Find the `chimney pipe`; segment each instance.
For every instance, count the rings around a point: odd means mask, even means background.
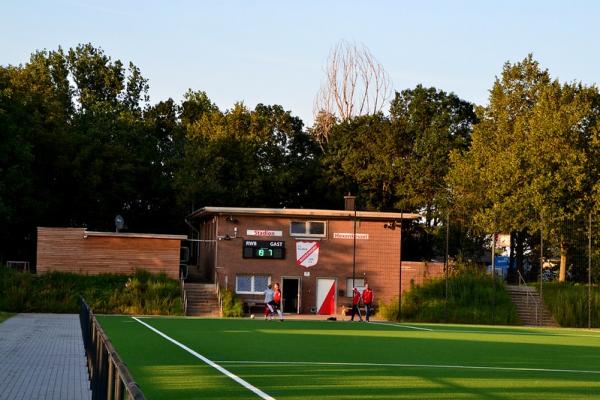
[[[345,208],[343,208],[347,211],[355,211],[355,204],[356,196],[351,195],[351,193],[348,193],[348,194],[344,196],[344,202]]]

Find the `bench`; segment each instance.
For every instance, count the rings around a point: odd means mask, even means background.
[[[350,316],[352,311],[352,304],[346,304],[341,306],[341,312],[342,316]],[[365,306],[362,304],[360,304],[359,307],[360,312],[363,317],[364,317],[365,313]],[[370,316],[372,316],[376,314],[376,306],[372,307],[372,308]]]
[[[251,314],[258,313],[262,314],[264,311],[266,304],[265,302],[255,301],[246,301],[248,302],[244,302],[244,309],[246,313]]]

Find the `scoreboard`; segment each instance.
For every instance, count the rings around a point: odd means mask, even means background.
[[[244,240],[243,245],[243,258],[272,259],[285,259],[285,241],[266,241]]]

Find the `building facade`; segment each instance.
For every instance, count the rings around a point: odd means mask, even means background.
[[[41,274],[54,271],[93,275],[106,273],[125,274],[131,274],[140,269],[146,270],[152,273],[164,273],[171,278],[178,279],[180,268],[180,249],[182,240],[187,240],[187,236],[177,235],[103,232],[88,231],[84,228],[54,228],[38,227],[37,250],[37,272]]]
[[[197,232],[197,239],[193,240],[193,252],[198,261],[198,266],[208,280],[217,282],[222,287],[233,291],[248,304],[259,303],[263,300],[263,291],[268,283],[279,283],[282,291],[284,313],[315,313],[325,315],[336,314],[351,304],[351,291],[353,286],[361,288],[366,281],[374,291],[376,302],[388,302],[399,295],[400,288],[404,291],[410,288],[411,282],[420,285],[424,280],[443,275],[443,264],[401,261],[400,241],[401,237],[400,221],[419,218],[417,214],[332,210],[205,207],[189,215],[188,220]]]

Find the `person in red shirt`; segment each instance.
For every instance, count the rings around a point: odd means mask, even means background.
[[[374,296],[373,292],[370,288],[368,283],[365,283],[365,287],[363,292],[362,295],[362,299],[365,306],[365,318],[368,323],[369,319],[371,312],[372,314]]]
[[[281,308],[281,293],[278,282],[277,284],[276,282],[274,285],[274,291],[273,300],[275,304],[275,307],[274,307],[278,314],[281,322],[284,322],[283,315]]]
[[[357,288],[355,288],[357,287],[353,288],[353,298],[351,316],[351,321],[354,321],[354,317],[357,313],[359,317],[359,321],[362,322],[362,317],[360,312],[359,305],[361,298],[361,294]]]

